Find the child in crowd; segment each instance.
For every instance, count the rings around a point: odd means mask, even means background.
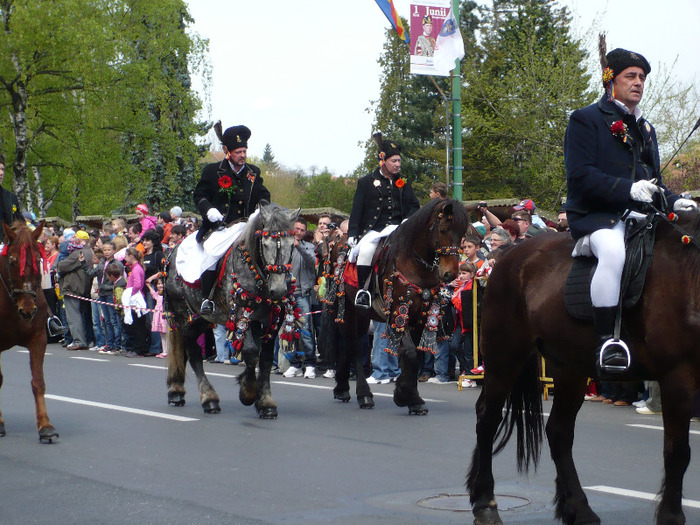
[[[127,336],[123,322],[123,309],[121,303],[122,296],[127,284],[126,280],[123,275],[123,268],[115,262],[111,262],[107,267],[105,271],[106,275],[113,287],[113,301],[118,312],[117,319],[119,326],[119,332],[121,335],[121,340],[119,341],[120,349],[113,350],[113,354],[123,354],[127,345]]]
[[[91,285],[90,298],[94,301],[99,301],[99,287],[100,283],[98,279],[98,272],[99,268],[104,267],[104,255],[102,250],[96,248],[93,253],[92,265],[86,265],[86,271],[91,281]],[[94,342],[94,346],[90,347],[89,350],[96,351],[103,350],[106,344],[105,335],[101,313],[100,305],[96,302],[91,302],[92,321],[93,331],[95,337]]]
[[[155,302],[154,310],[152,319],[151,334],[152,343],[151,346],[151,353],[156,348],[160,348],[160,352],[155,356],[159,358],[166,358],[168,349],[167,342],[167,332],[168,326],[163,314],[163,293],[164,287],[162,278],[158,278],[151,281],[150,292]]]
[[[458,282],[452,298],[452,302],[455,308],[455,329],[449,343],[450,351],[455,357],[459,363],[461,375],[465,374],[472,369],[473,364],[472,328],[470,323],[464,327],[463,316],[463,311],[465,306],[462,302],[464,296],[471,297],[471,294],[462,294],[473,290],[474,279],[477,269],[476,265],[470,262],[462,262],[459,267],[459,273]],[[477,385],[473,381],[466,379],[461,386],[466,387],[474,387]],[[471,305],[468,306],[467,311],[472,311]]]

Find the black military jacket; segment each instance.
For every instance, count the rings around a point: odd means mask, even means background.
[[[254,211],[260,200],[270,200],[270,193],[264,185],[260,169],[254,165],[246,164],[239,174],[235,174],[228,160],[224,159],[222,162],[209,164],[204,167],[201,178],[194,190],[194,201],[203,218],[203,223],[198,234],[198,240],[202,240],[205,234],[216,226],[207,219],[206,214],[213,207],[219,210],[224,216],[224,225],[236,220],[248,218]]]
[[[420,205],[412,189],[411,183],[399,174],[394,181],[390,181],[380,173],[380,169],[378,167],[374,172],[359,179],[353,201],[352,209],[349,221],[348,236],[353,237],[360,237],[370,230],[380,231],[389,224],[398,224],[403,220],[419,209]],[[403,183],[396,184],[400,179]]]

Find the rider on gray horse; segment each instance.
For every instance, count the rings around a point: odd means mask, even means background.
[[[250,129],[242,125],[230,127],[222,135],[220,120],[214,127],[226,154],[225,158],[220,162],[208,164],[204,167],[201,178],[194,191],[194,201],[203,218],[203,223],[197,235],[197,241],[203,243],[207,233],[217,228],[218,224],[227,225],[234,221],[248,218],[254,211],[261,200],[270,200],[270,193],[264,185],[260,168],[246,163],[247,155],[247,143],[251,133]],[[216,263],[203,272],[200,279],[203,302],[200,309],[201,315],[211,315],[214,310],[214,302],[210,300],[216,279]]]

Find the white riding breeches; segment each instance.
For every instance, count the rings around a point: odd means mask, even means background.
[[[358,265],[367,266],[371,265],[373,256],[377,246],[382,238],[387,236],[393,232],[399,225],[389,225],[379,232],[372,230],[368,231],[351,251],[349,257],[349,261],[352,263],[356,262]]]
[[[590,234],[590,245],[592,253],[598,260],[598,264],[591,281],[591,299],[593,307],[609,307],[618,305],[619,300],[621,280],[625,259],[625,223],[621,220],[612,228],[599,230]]]

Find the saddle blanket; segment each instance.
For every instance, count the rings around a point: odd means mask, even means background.
[[[197,231],[187,236],[178,247],[176,258],[176,266],[178,274],[184,281],[191,284],[198,280],[205,270],[214,270],[218,261],[238,238],[246,226],[247,222],[240,222],[225,228],[213,231],[201,244],[196,241]]]

